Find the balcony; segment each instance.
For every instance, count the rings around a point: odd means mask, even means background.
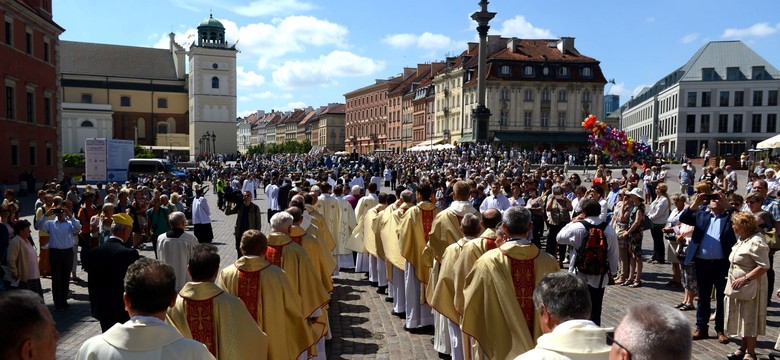
[[[443,107],[442,111],[443,111],[444,114],[449,114],[450,109],[448,108],[450,107]]]

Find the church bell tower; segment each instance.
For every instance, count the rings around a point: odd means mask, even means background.
[[[189,121],[190,153],[194,160],[195,154],[214,153],[233,153],[237,152],[236,133],[237,101],[236,88],[237,77],[235,44],[229,45],[225,36],[225,29],[221,22],[211,16],[203,20],[197,28],[198,36],[197,41],[191,45],[188,53],[190,71],[188,80],[189,94]]]

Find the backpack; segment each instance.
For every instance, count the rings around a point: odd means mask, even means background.
[[[609,270],[608,261],[608,246],[604,231],[608,225],[606,221],[598,225],[593,225],[585,221],[580,221],[588,233],[587,238],[583,240],[582,244],[577,251],[577,258],[575,266],[579,273],[590,275],[602,275],[607,274]]]

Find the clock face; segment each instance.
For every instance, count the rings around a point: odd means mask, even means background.
[[[217,69],[218,68],[218,64],[217,63],[213,63],[212,65],[213,69]]]
[[[548,67],[544,67],[543,69],[543,73],[544,75],[548,75],[549,71]]]

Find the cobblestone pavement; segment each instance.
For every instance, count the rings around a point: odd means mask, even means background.
[[[335,279],[335,286],[329,312],[333,335],[333,339],[327,342],[329,358],[336,359],[436,359],[437,355],[431,344],[432,335],[412,335],[403,330],[403,321],[390,314],[390,304],[384,301],[385,295],[376,294],[375,288],[369,286],[363,274],[341,272]],[[642,287],[634,289],[617,286],[609,286],[606,291],[602,319],[603,326],[616,326],[630,305],[637,302],[650,301],[674,305],[682,300],[682,290],[667,288],[664,284],[671,279],[671,266],[645,263]],[[72,306],[68,311],[54,312],[50,291],[44,295],[62,336],[58,345],[57,359],[72,359],[85,340],[100,333],[99,323],[91,317],[85,281],[71,284],[73,295],[69,302]],[[215,243],[220,250],[223,268],[236,260],[232,234],[235,218],[225,216],[221,211],[214,211],[213,220]],[[767,323],[767,335],[759,337],[758,354],[763,359],[777,340],[780,323],[780,304],[775,300],[770,304]],[[694,359],[709,359],[722,358],[738,347],[738,343],[723,345],[713,339],[694,342]],[[645,233],[644,249],[653,249],[650,234]],[[29,196],[22,199],[23,207],[29,209],[34,200]],[[257,203],[266,210],[264,195],[259,190]],[[209,193],[207,197],[212,208],[216,210],[216,196]],[[683,313],[694,323],[695,310]],[[43,279],[43,287],[50,290],[50,279]],[[153,251],[141,251],[142,256],[153,257]],[[87,274],[79,270],[78,276],[87,281]],[[264,232],[268,232],[268,224],[264,224]],[[711,325],[710,336],[715,335]],[[744,182],[744,174],[739,179]],[[649,258],[649,250],[644,253]]]

